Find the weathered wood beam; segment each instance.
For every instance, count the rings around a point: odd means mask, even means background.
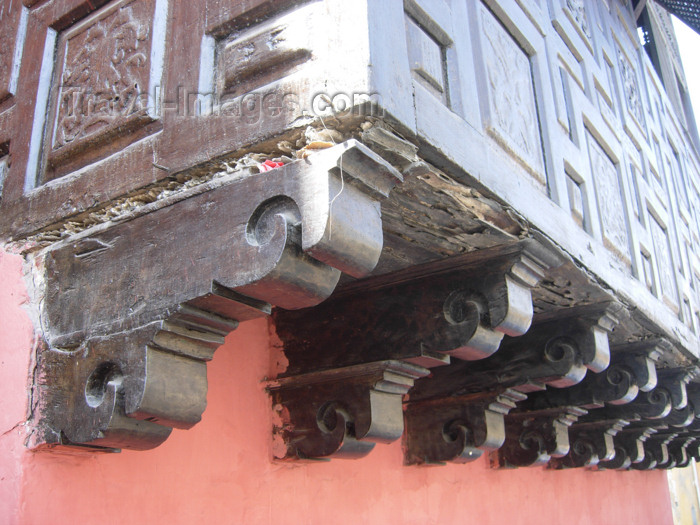
[[[498,249],[472,253],[435,264],[426,264],[401,272],[366,280],[342,289],[320,308],[295,311],[276,310],[273,314],[277,336],[281,339],[289,366],[283,375],[355,365],[379,360],[398,359],[429,367],[440,366],[450,362],[450,357],[473,360],[483,358],[496,352],[505,334],[518,337],[529,328],[533,313],[531,290],[543,276],[546,269],[561,261],[532,240]]]
[[[238,321],[268,315],[273,305],[285,308],[304,308],[320,303],[332,293],[342,272],[361,278],[375,267],[383,247],[380,202],[402,178],[397,171],[357,141],[349,141],[263,174],[223,178],[204,188],[199,185],[190,197],[176,202],[157,201],[123,223],[104,225],[57,245],[44,254],[46,300],[43,314],[46,344],[39,357],[43,440],[48,443],[73,442],[105,447],[150,448],[164,441],[172,427],[188,428],[198,422],[206,404],[206,363]]]
[[[506,426],[504,419],[513,405],[503,402],[502,397],[517,402],[525,399],[525,393],[543,389],[548,385],[565,386],[580,382],[589,367],[600,370],[607,366],[609,355],[607,334],[616,322],[602,307],[597,314],[575,319],[566,318],[534,325],[525,335],[515,338],[506,338],[502,349],[492,356],[481,361],[459,362],[434,370],[430,378],[419,381],[411,392],[405,415],[407,423],[406,463],[465,462],[500,447],[505,442],[508,428],[518,433],[517,441],[532,453],[537,447],[536,458],[514,459],[514,464],[536,463],[546,451],[553,455],[566,453],[568,446],[563,437],[568,417],[586,412],[574,408],[536,421],[533,417],[526,425],[523,421]],[[480,433],[492,439],[478,438],[480,428],[487,428]],[[520,431],[522,425],[531,427]]]
[[[615,326],[616,320],[601,306],[598,310],[585,317],[570,318],[565,316],[555,321],[534,324],[524,335],[517,337],[505,337],[498,352],[487,358],[476,361],[456,361],[448,366],[433,370],[430,380],[419,382],[411,395],[412,400],[459,395],[510,388],[526,393],[545,389],[547,385],[563,388],[580,382],[589,370],[600,372],[608,366],[610,355],[607,335]]]

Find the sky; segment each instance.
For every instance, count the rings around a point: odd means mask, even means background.
[[[688,92],[690,96],[695,115],[696,124],[700,127],[700,35],[686,25],[675,17],[672,17],[675,30],[688,86]]]

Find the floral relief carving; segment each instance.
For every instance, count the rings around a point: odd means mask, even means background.
[[[636,73],[629,59],[620,51],[618,51],[618,57],[623,86],[623,91],[627,106],[629,110],[641,125],[643,121],[643,114],[642,103]]]
[[[482,7],[482,18],[485,37],[483,54],[486,65],[489,95],[490,131],[501,144],[522,161],[539,182],[545,184],[540,132],[530,61],[528,56],[489,11]]]
[[[152,2],[132,2],[123,5],[66,38],[64,60],[56,117],[53,145],[54,150],[86,137],[92,136],[123,123],[146,108],[149,76],[150,34],[150,18],[152,14]]]
[[[625,258],[629,259],[628,231],[624,213],[622,194],[618,176],[618,171],[615,165],[596,140],[589,134],[589,139],[591,162],[601,219],[603,234],[614,250]]]
[[[591,37],[591,32],[588,21],[586,13],[584,4],[582,0],[567,0],[566,4],[571,14],[581,30],[590,40]]]

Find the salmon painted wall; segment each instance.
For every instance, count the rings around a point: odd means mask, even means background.
[[[243,323],[217,352],[209,368],[209,404],[201,423],[189,431],[174,431],[167,443],[152,451],[101,455],[19,450],[17,430],[3,436],[0,465],[3,470],[1,516],[8,518],[4,523],[38,524],[185,524],[198,523],[233,524],[395,523],[410,524],[539,524],[544,523],[591,524],[625,523],[662,525],[673,523],[665,472],[587,472],[579,470],[559,472],[536,469],[493,471],[483,462],[442,467],[403,467],[400,443],[376,447],[367,459],[309,463],[276,463],[271,461],[270,408],[262,380],[270,372],[269,332],[265,320]],[[27,318],[22,309],[21,269],[16,258],[0,258],[0,312],[3,332],[1,396],[12,416],[2,414],[3,431],[22,421],[26,392],[24,384],[31,344]]]
[[[23,424],[26,419],[28,374],[33,337],[32,324],[22,306],[27,300],[26,290],[22,279],[22,258],[9,255],[0,250],[0,522],[13,524],[19,522],[22,476],[22,464],[27,454],[24,448],[24,428]]]

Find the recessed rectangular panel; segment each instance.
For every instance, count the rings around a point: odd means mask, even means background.
[[[293,19],[290,23],[278,23],[265,26],[252,32],[247,32],[226,38],[219,42],[217,51],[218,93],[238,96],[252,91],[290,74],[295,67],[311,59],[312,54],[309,39],[309,26]]]
[[[585,224],[584,199],[582,185],[567,174],[567,188],[571,213],[572,217],[583,229]]]
[[[592,33],[584,1],[582,0],[566,0],[564,12],[574,25],[577,31],[590,48],[590,42],[592,38]]]
[[[546,188],[539,119],[536,103],[530,58],[499,21],[485,6],[480,5],[480,15],[483,32],[483,58],[486,66],[488,99],[487,131],[533,175],[536,181]]]
[[[82,22],[59,35],[57,46],[57,66],[54,76],[53,97],[47,135],[48,162],[51,167],[63,164],[74,156],[87,150],[105,146],[115,138],[131,134],[138,128],[153,120],[162,73],[162,57],[163,47],[159,42],[165,34],[153,34],[165,30],[156,26],[156,21],[163,18],[168,3],[162,0],[124,0],[97,11]]]
[[[622,92],[628,112],[636,121],[639,126],[643,126],[644,118],[642,100],[637,73],[629,58],[618,48],[618,61],[622,84]]]
[[[406,23],[408,54],[411,71],[431,89],[439,98],[443,98],[445,91],[443,53],[440,44],[413,20],[410,16],[406,15]]]
[[[629,263],[629,236],[621,185],[619,178],[618,168],[595,138],[589,132],[588,137],[589,151],[591,162],[591,166],[597,198],[602,231],[605,245]]]
[[[653,293],[654,291],[654,274],[652,262],[651,257],[643,251],[640,254],[642,263],[642,267],[643,275],[642,274],[643,281],[649,291]]]
[[[658,264],[658,269],[660,284],[660,291],[667,302],[674,306],[678,307],[678,296],[673,264],[671,254],[671,249],[667,231],[660,223],[654,215],[650,213],[649,221],[652,238]]]

